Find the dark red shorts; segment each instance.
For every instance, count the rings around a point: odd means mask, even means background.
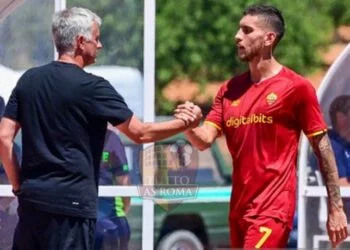
[[[243,218],[230,218],[230,226],[231,248],[285,248],[287,244],[290,232],[291,231],[287,224],[279,220],[273,218],[265,217],[247,217]]]

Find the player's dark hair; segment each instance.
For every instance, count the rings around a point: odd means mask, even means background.
[[[256,15],[263,17],[266,23],[271,26],[271,27],[276,34],[277,36],[274,46],[276,46],[278,43],[282,38],[285,32],[285,24],[284,19],[280,10],[273,6],[266,5],[262,4],[255,4],[257,5],[252,5],[246,8],[243,13],[243,16],[247,15],[258,16]]]
[[[336,124],[336,114],[339,112],[346,114],[349,112],[350,108],[350,95],[341,95],[337,97],[332,101],[332,102],[329,109],[329,113],[333,129]]]

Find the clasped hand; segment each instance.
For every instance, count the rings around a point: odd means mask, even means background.
[[[187,101],[183,104],[178,105],[174,112],[174,116],[176,119],[180,119],[184,121],[186,125],[190,128],[193,128],[198,126],[203,116],[200,107],[191,102]]]

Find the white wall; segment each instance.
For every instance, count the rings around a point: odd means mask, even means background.
[[[5,102],[7,103],[8,99],[9,98],[13,88],[15,87],[17,82],[20,77],[21,73],[19,73],[15,71],[0,64],[0,96],[2,96],[3,97]]]

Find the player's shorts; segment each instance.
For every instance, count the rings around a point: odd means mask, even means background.
[[[261,217],[255,216],[257,217],[234,218],[230,218],[230,229],[231,247],[234,248],[286,248],[288,240],[291,229],[287,225],[287,224],[277,219],[266,217]]]
[[[20,206],[18,210],[19,220],[15,232],[13,242],[13,246],[12,250],[72,250],[70,249],[79,250],[93,250],[94,244],[95,228],[96,220],[92,219],[68,216],[44,212],[26,208],[21,210]]]

